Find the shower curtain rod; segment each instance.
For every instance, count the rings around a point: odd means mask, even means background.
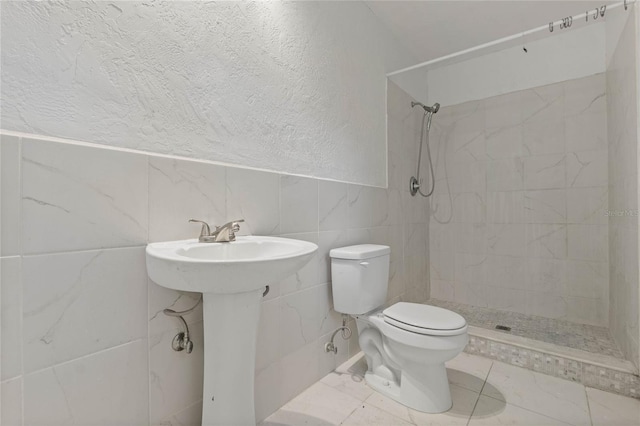
[[[575,16],[569,16],[539,27],[505,37],[486,43],[470,48],[404,68],[387,74],[387,77],[389,77],[405,72],[435,64],[446,60],[455,58],[475,51],[484,49],[504,43],[522,38],[532,34],[546,30],[552,32],[556,28],[561,29],[570,27],[574,20],[587,19],[588,22],[597,20],[598,18],[593,18],[594,11],[604,17],[604,12],[624,6],[625,10],[631,5],[640,0],[626,0],[620,2],[598,8],[593,8],[588,11]],[[562,26],[568,24],[567,26]]]

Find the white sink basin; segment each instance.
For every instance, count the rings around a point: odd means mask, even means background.
[[[207,293],[240,293],[258,289],[289,276],[307,263],[317,249],[317,245],[304,241],[274,237],[252,236],[239,236],[236,241],[229,243],[199,243],[197,239],[155,243],[147,245],[147,267],[150,278],[159,285],[176,290]]]
[[[148,244],[146,251],[147,269],[150,278],[159,285],[170,289],[203,293],[204,351],[203,425],[255,425],[254,392],[254,378],[256,343],[262,296],[266,286],[279,281],[294,273],[312,259],[318,247],[310,242],[274,237],[246,236],[229,243],[199,243],[197,239]]]

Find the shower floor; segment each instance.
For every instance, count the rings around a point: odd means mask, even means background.
[[[479,307],[435,299],[430,299],[425,303],[448,309],[458,313],[464,317],[469,325],[517,336],[532,339],[601,355],[624,359],[623,354],[613,340],[607,328],[574,323],[566,321],[487,308]],[[511,327],[510,331],[496,330],[497,325]]]

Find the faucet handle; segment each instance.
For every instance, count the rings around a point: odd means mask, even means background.
[[[221,230],[227,228],[235,230],[233,231],[238,231],[239,229],[239,223],[245,222],[245,220],[243,219],[239,219],[237,220],[233,220],[219,226],[215,226],[216,230]]]
[[[239,231],[240,230],[240,226],[239,223],[244,222],[244,219],[240,219],[238,220],[232,221],[231,225],[230,234],[230,241],[235,241],[236,238],[235,233]]]
[[[231,221],[231,229],[235,232],[239,231],[240,227],[239,223],[245,222],[245,220],[243,219],[239,219],[237,220]]]
[[[234,220],[227,223],[219,227],[216,227],[216,231],[217,230],[227,229],[228,233],[228,241],[232,242],[236,240],[235,232],[237,232],[241,229],[239,223],[241,223],[245,221],[244,219],[237,219],[239,220]]]
[[[210,227],[208,223],[204,221],[194,219],[190,219],[189,222],[194,223],[201,223],[202,225],[200,236],[200,237],[204,237],[212,235],[211,234],[211,232]]]

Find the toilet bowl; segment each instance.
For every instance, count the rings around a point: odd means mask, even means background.
[[[457,356],[468,343],[467,324],[463,317],[449,310],[422,304],[399,302],[383,310],[386,298],[390,249],[386,246],[374,245],[360,245],[331,250],[333,299],[336,311],[352,315],[356,320],[359,336],[359,343],[367,361],[368,369],[365,378],[368,385],[379,392],[415,410],[431,413],[437,413],[450,410],[452,403],[445,362]]]
[[[369,314],[355,316],[359,335],[359,344],[364,353],[369,368],[365,377],[369,385],[378,391],[415,410],[431,413],[447,411],[452,405],[449,384],[446,372],[445,362],[457,356],[464,348],[468,342],[467,326],[462,317],[450,311],[426,305],[400,302],[384,310],[377,310]],[[436,329],[423,327],[434,324],[427,322],[430,317],[443,314],[452,314],[458,317],[451,325],[452,329]],[[401,312],[408,309],[414,311],[422,311],[422,318],[414,320],[414,324],[394,324],[395,319],[386,314]],[[384,374],[386,368],[391,371],[392,375]],[[406,330],[411,328],[417,331]]]

